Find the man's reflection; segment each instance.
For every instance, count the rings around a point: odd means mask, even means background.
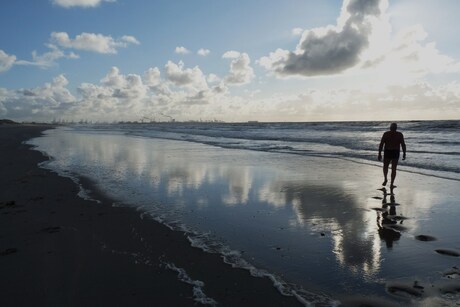
[[[396,208],[397,204],[395,200],[395,196],[392,192],[390,195],[390,201],[388,204],[387,200],[388,194],[386,188],[382,189],[383,194],[382,207],[382,212],[377,214],[377,220],[378,232],[381,239],[385,241],[388,249],[392,249],[393,245],[393,242],[399,240],[401,236],[400,232],[391,227],[397,224],[396,215]]]

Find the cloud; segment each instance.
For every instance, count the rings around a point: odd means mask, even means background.
[[[280,48],[259,59],[257,63],[279,77],[288,77],[292,76],[309,77],[331,75],[344,75],[370,79],[382,86],[387,86],[391,84],[409,84],[421,80],[429,74],[454,73],[460,72],[460,62],[441,53],[434,42],[425,42],[427,34],[421,25],[416,25],[404,28],[394,34],[390,22],[390,17],[386,12],[388,5],[388,0],[344,0],[337,24],[320,28],[305,30],[295,50],[291,51]],[[301,30],[296,29],[293,33]]]
[[[175,48],[175,53],[178,54],[188,54],[191,52],[188,49],[182,46],[179,46]]]
[[[292,35],[295,36],[299,36],[305,31],[301,28],[296,27],[298,28],[293,28],[291,31]]]
[[[178,64],[170,61],[169,60],[165,66],[165,75],[167,79],[177,86],[184,86],[193,88],[199,90],[207,89],[208,88],[205,76],[201,70],[198,66],[191,68],[184,68],[184,64],[181,60]]]
[[[193,78],[187,78],[183,86],[176,85],[167,77],[160,79],[160,71],[157,67],[147,69],[143,78],[136,74],[122,74],[117,67],[112,67],[99,83],[83,83],[77,87],[77,96],[72,95],[68,89],[69,83],[63,74],[40,87],[15,90],[0,88],[0,115],[17,120],[49,121],[53,119],[79,120],[83,119],[104,121],[121,120],[137,120],[146,119],[167,120],[171,117],[181,120],[196,119],[219,119],[231,121],[258,120],[265,121],[355,120],[365,118],[369,120],[432,119],[453,117],[460,112],[460,85],[456,82],[435,87],[425,82],[419,82],[406,85],[394,85],[378,90],[341,88],[326,90],[307,89],[299,93],[272,93],[265,97],[262,92],[255,96],[230,96],[224,81],[214,86],[198,88],[190,85]],[[190,69],[176,64],[180,74],[191,74]],[[383,109],[379,107],[376,113],[376,106],[386,105]],[[195,69],[195,74],[200,75]]]
[[[63,7],[67,8],[74,7],[84,7],[86,8],[91,7],[95,7],[99,5],[103,2],[115,2],[115,0],[52,0],[53,4]]]
[[[237,51],[232,50],[230,51],[225,52],[222,56],[222,58],[229,59],[234,59],[240,57],[241,53]]]
[[[65,48],[69,48],[94,52],[105,54],[116,54],[119,48],[126,48],[130,44],[140,44],[136,38],[132,36],[123,36],[118,39],[114,39],[110,36],[105,36],[101,34],[92,33],[88,33],[84,32],[78,35],[72,40],[66,32],[52,32],[50,39],[52,43],[56,44],[61,47]]]
[[[76,103],[63,114],[63,117],[77,116],[93,120],[128,120],[139,119],[142,114],[146,114],[148,110],[148,102],[150,98],[149,86],[144,83],[142,77],[136,74],[121,74],[117,67],[112,67],[106,75],[100,80],[99,84],[87,83],[83,83],[78,87],[77,91],[80,97]]]
[[[144,73],[144,77],[143,79],[145,84],[150,87],[155,87],[159,85],[161,81],[160,74],[161,76],[161,74],[160,70],[156,67],[152,68],[150,68]]]
[[[228,75],[224,79],[225,84],[230,85],[242,85],[250,83],[255,76],[253,69],[250,65],[250,59],[248,53],[241,53],[237,51],[228,51],[223,54],[223,58],[227,58],[232,59],[230,66],[230,70]]]
[[[126,35],[125,35],[120,38],[120,41],[127,43],[139,45],[140,43],[134,36]]]
[[[49,120],[57,114],[61,114],[67,107],[67,106],[75,101],[75,98],[66,87],[68,85],[68,81],[64,75],[59,75],[50,82],[41,87],[28,89],[12,90],[0,90],[0,101],[6,110],[5,115],[10,118],[22,120]]]
[[[210,54],[210,50],[208,49],[200,48],[197,52],[198,55],[202,56],[206,56]]]
[[[16,61],[15,65],[26,65],[37,66],[45,69],[53,66],[57,64],[56,61],[61,58],[74,59],[78,59],[80,56],[72,52],[68,53],[64,52],[54,45],[48,43],[47,47],[51,50],[42,54],[38,54],[36,50],[32,52],[32,61],[24,60],[20,60]]]
[[[381,16],[387,4],[387,0],[345,0],[336,26],[331,25],[326,27],[313,29],[304,31],[295,51],[279,49],[260,59],[258,63],[267,69],[281,76],[299,75],[300,76],[312,76],[337,74],[355,66],[360,62],[360,55],[369,46],[369,38],[372,34],[373,26]]]
[[[117,67],[112,67],[105,77],[101,81],[101,85],[107,89],[109,89],[110,96],[116,98],[135,100],[144,98],[147,92],[147,87],[143,83],[142,79],[139,75],[135,74],[122,75]]]
[[[212,74],[207,75],[206,79],[208,83],[213,83],[221,81],[221,80],[216,74],[210,73]]]
[[[161,78],[160,70],[156,67],[147,69],[142,77],[136,74],[122,74],[118,67],[112,67],[98,83],[82,83],[77,88],[76,96],[72,95],[68,89],[69,81],[61,74],[51,82],[41,87],[17,90],[12,90],[0,88],[0,114],[16,120],[37,121],[49,121],[53,119],[78,120],[83,119],[103,121],[124,120],[137,120],[146,119],[169,120],[170,116],[180,119],[192,119],[222,117],[220,104],[227,102],[228,89],[223,82],[217,83],[217,76],[213,86],[209,87],[206,82],[206,77],[198,66],[191,68],[185,68],[182,62],[177,64],[170,61],[165,65],[164,78]]]
[[[386,84],[408,84],[421,79],[430,74],[455,73],[460,72],[460,63],[456,60],[448,56],[442,54],[437,48],[435,42],[423,42],[427,39],[427,34],[421,25],[416,25],[402,29],[397,33],[392,40],[386,43],[386,47],[381,49],[362,63],[361,67],[364,72],[369,71]]]
[[[16,60],[16,56],[14,55],[8,55],[7,53],[0,49],[0,73],[8,70],[12,67]]]

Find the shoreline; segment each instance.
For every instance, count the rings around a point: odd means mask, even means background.
[[[35,247],[49,258],[47,270],[41,268],[43,261],[30,265],[26,262],[35,256],[31,252],[21,261],[28,265],[24,271],[40,267],[40,272],[52,272],[50,279],[72,284],[63,290],[53,287],[55,293],[74,291],[68,300],[69,293],[59,294],[59,303],[71,304],[76,299],[79,305],[103,298],[116,291],[115,305],[144,305],[156,303],[179,305],[201,304],[290,306],[301,303],[308,304],[353,306],[365,304],[380,306],[406,304],[452,303],[458,293],[458,238],[455,234],[458,192],[454,181],[403,172],[397,177],[400,187],[395,194],[388,194],[380,187],[381,169],[345,161],[315,157],[286,156],[278,153],[267,154],[242,150],[233,150],[181,141],[120,136],[85,136],[58,129],[46,133],[46,137],[27,142],[20,142],[50,127],[29,127],[18,129],[0,129],[0,141],[15,141],[19,144],[1,159],[10,169],[6,178],[17,176],[15,182],[3,179],[3,186],[14,185],[19,199],[23,189],[29,193],[24,202],[37,204],[26,209],[9,205],[16,196],[3,199],[7,192],[0,191],[0,215],[26,215],[28,210],[50,209],[47,214],[36,212],[27,218],[35,223],[43,222],[35,233],[64,237],[47,250],[38,242]],[[17,225],[6,228],[0,230],[7,235],[0,237],[0,260],[19,254],[25,247],[2,247],[8,240],[16,244],[21,238],[30,249],[30,237],[14,235]],[[38,155],[37,161],[23,171],[22,177],[16,173],[22,166],[18,149]],[[81,189],[91,192],[88,196],[102,202],[88,201],[76,196]],[[0,269],[1,276],[20,276],[17,271]],[[288,283],[287,291],[277,283],[277,275]],[[208,230],[221,242],[206,241]],[[64,194],[61,189],[63,180],[69,185]],[[62,267],[50,269],[52,261]],[[31,232],[31,224],[20,227]],[[36,282],[27,282],[37,291]],[[62,203],[54,207],[49,204],[54,201]],[[19,280],[14,288],[21,288]]]
[[[253,277],[248,270],[234,268],[223,262],[220,254],[210,254],[191,246],[184,234],[170,229],[150,218],[141,218],[139,211],[134,208],[112,206],[113,201],[97,190],[89,180],[81,179],[82,186],[92,192],[92,196],[101,203],[85,200],[76,195],[79,189],[72,180],[38,167],[38,163],[46,161],[47,157],[22,142],[39,135],[52,127],[35,125],[1,125],[0,129],[2,173],[0,199],[0,273],[2,277],[0,286],[5,295],[3,300],[4,306],[33,304],[44,305],[135,305],[139,306],[157,304],[180,305],[192,305],[198,303],[226,305],[261,305],[284,306],[301,305],[294,296],[283,296],[268,278]]]

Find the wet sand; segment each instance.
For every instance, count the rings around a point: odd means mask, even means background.
[[[454,305],[460,296],[460,240],[458,234],[459,198],[458,181],[399,171],[395,193],[380,187],[382,174],[379,167],[345,160],[226,149],[188,142],[122,136],[81,134],[56,130],[38,142],[57,156],[63,151],[63,168],[86,167],[78,173],[91,175],[96,185],[82,177],[80,181],[101,203],[83,200],[75,195],[80,191],[75,183],[36,166],[45,157],[19,142],[39,134],[43,127],[5,127],[0,127],[2,144],[2,188],[0,195],[0,275],[12,278],[1,280],[0,287],[7,290],[10,305],[17,302],[23,305],[33,302],[58,305],[106,304],[127,305],[191,305],[198,302],[223,305],[278,306],[299,304],[295,298],[282,296],[268,278],[253,278],[247,270],[235,269],[224,263],[219,254],[210,254],[193,247],[182,232],[173,231],[147,217],[171,213],[171,218],[198,227],[202,232],[213,231],[252,264],[320,296],[338,299],[346,306]],[[112,207],[114,199],[132,207]],[[97,191],[100,186],[112,199]],[[140,216],[140,206],[147,214]]]
[[[40,135],[48,126],[0,125],[0,160],[1,166],[0,187],[0,284],[2,306],[59,306],[108,305],[113,306],[194,305],[200,302],[225,306],[294,306],[300,304],[296,298],[280,295],[269,279],[252,277],[248,271],[234,268],[223,262],[220,255],[206,253],[192,246],[182,233],[174,231],[146,217],[141,218],[139,212],[132,208],[112,206],[113,201],[95,189],[91,182],[81,177],[81,183],[93,191],[92,197],[102,202],[86,201],[77,196],[79,189],[73,181],[38,167],[38,163],[47,159],[39,151],[30,150],[30,146],[21,143],[26,140]]]

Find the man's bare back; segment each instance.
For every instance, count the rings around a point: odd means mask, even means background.
[[[382,139],[383,144],[385,145],[385,149],[390,150],[397,150],[399,151],[401,146],[404,146],[403,150],[405,153],[405,147],[404,138],[402,133],[397,131],[388,131],[383,134]]]

